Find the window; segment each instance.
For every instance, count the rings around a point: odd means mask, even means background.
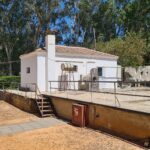
[[[78,66],[77,65],[73,65],[73,69],[74,71],[78,71]]]
[[[102,67],[98,67],[98,76],[103,76],[103,71]]]
[[[30,67],[27,67],[26,69],[26,73],[29,74],[30,72]]]

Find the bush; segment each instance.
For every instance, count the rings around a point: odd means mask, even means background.
[[[1,76],[0,78],[0,82],[6,82],[10,83],[15,82],[20,83],[20,76]]]
[[[0,79],[0,89],[2,89],[3,87],[4,84],[4,88],[8,88],[14,89],[17,88],[20,82],[20,76],[1,76]]]

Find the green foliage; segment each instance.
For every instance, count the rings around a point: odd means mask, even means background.
[[[117,22],[116,13],[117,13],[112,0],[107,0],[109,1],[101,2],[101,4],[99,6],[98,11],[94,14],[92,19],[93,21],[93,27],[95,28],[96,32],[96,34],[97,40],[101,40],[106,41],[110,40],[111,38],[115,38],[116,36],[116,26]]]
[[[79,12],[76,18],[76,21],[78,25],[78,28],[82,27],[84,31],[85,36],[84,37],[84,42],[83,44],[87,46],[88,45],[90,44],[93,39],[93,31],[94,23],[95,23],[93,19],[94,14],[98,11],[97,10],[101,4],[99,0],[79,0],[78,4],[79,10]],[[100,22],[100,17],[99,20]]]
[[[118,61],[120,65],[125,66],[134,66],[143,65],[144,60],[143,57],[145,55],[146,51],[146,41],[143,39],[138,35],[134,33],[128,33],[123,39],[119,38],[113,39],[108,42],[98,42],[97,45],[97,49],[101,51],[113,54],[119,56],[119,60]]]
[[[0,76],[0,83],[5,82],[10,83],[14,82],[15,84],[15,82],[20,83],[20,76]]]
[[[51,22],[52,22],[56,19],[57,15],[56,16],[55,10],[59,5],[59,1],[57,0],[26,0],[25,3],[25,13],[29,15],[30,19],[28,21],[29,25],[30,23],[29,27],[28,27],[31,33],[32,39],[33,39],[32,42],[34,46],[35,47],[39,47],[44,45],[41,45],[40,41],[43,41],[45,36],[46,36],[47,32],[51,33],[50,29],[49,27]]]
[[[26,34],[25,30],[26,26],[27,18],[24,14],[24,10],[22,7],[23,0],[18,1],[14,0],[16,1],[4,1],[0,6],[1,13],[0,14],[0,47],[1,45],[0,53],[1,53],[3,58],[0,60],[1,62],[5,62],[7,61],[9,65],[8,69],[9,71],[9,75],[12,75],[12,70],[13,70],[11,61],[12,62],[17,57],[18,60],[18,56],[20,53],[19,49],[20,43],[24,42],[26,41],[22,39],[25,38],[26,40],[25,32]],[[23,49],[23,45],[21,48]],[[3,57],[4,56],[6,57]]]
[[[124,14],[123,16],[122,14],[123,23],[122,23],[125,27],[125,31],[132,32],[140,33],[144,39],[145,38],[147,41],[147,43],[150,42],[150,1],[148,0],[135,0],[131,3],[127,3],[124,7],[123,9],[125,13]],[[124,16],[124,20],[123,18]]]
[[[146,52],[144,56],[144,57],[145,63],[144,61],[145,65],[150,65],[150,46],[147,46]]]
[[[0,89],[4,89],[2,88],[6,89],[8,88],[11,89],[15,89],[19,87],[20,80],[20,76],[0,76]]]
[[[10,76],[17,73],[13,71],[14,68],[12,62],[13,61],[19,60],[19,55],[23,54],[23,53],[31,51],[35,49],[35,47],[39,47],[39,41],[43,40],[46,34],[46,32],[50,23],[50,22],[54,16],[55,15],[51,15],[54,13],[54,8],[58,5],[58,1],[56,0],[49,0],[41,1],[43,0],[36,1],[26,0],[19,0],[9,1],[5,0],[7,1],[0,2],[0,53],[0,62],[8,62],[8,68],[6,67],[4,68],[8,70]],[[17,68],[17,72],[20,72],[19,71],[18,67],[14,67]]]

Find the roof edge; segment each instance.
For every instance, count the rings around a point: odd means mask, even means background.
[[[61,45],[57,45],[55,46],[65,47],[76,48],[80,48],[87,49],[91,51],[95,51],[101,53],[101,54],[105,54],[110,55],[107,57],[116,57],[120,58],[116,55],[114,55],[109,53],[103,52],[96,50],[85,47],[75,46],[71,46]]]
[[[38,55],[45,56],[46,56],[46,51],[41,52],[43,51],[34,51],[29,53],[21,55],[20,55],[19,59],[20,57],[20,59],[27,58],[35,56],[40,56]]]
[[[106,56],[94,56],[88,55],[90,56],[86,55],[87,56],[83,55],[77,55],[79,54],[74,55],[76,54],[72,55],[67,53],[60,54],[62,53],[56,53],[56,56],[60,57],[64,57],[77,58],[83,58],[94,59],[98,59],[111,60],[118,60],[119,57],[114,55],[113,57],[109,56],[108,57]]]

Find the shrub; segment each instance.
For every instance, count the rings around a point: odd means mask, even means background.
[[[0,79],[0,89],[2,89],[4,85],[4,88],[9,88],[13,89],[17,88],[20,82],[20,76],[1,76]]]

